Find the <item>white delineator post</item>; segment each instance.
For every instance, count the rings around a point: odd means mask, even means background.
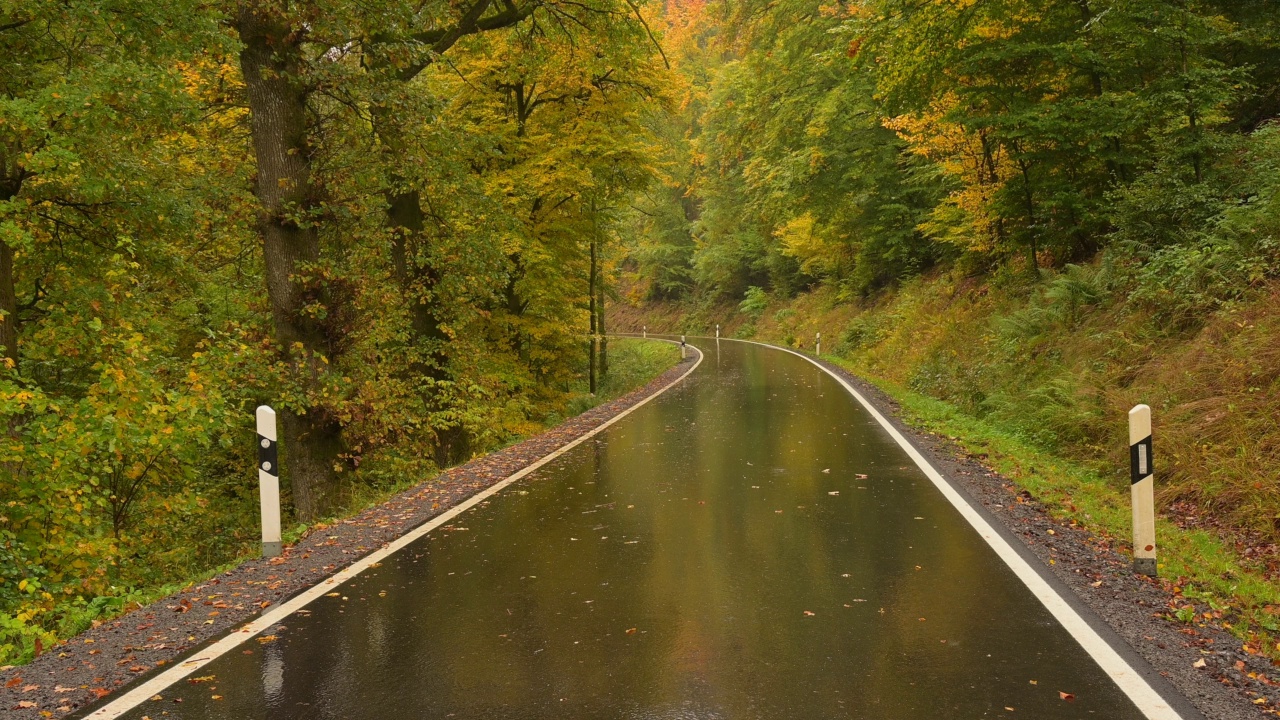
[[[278,452],[276,414],[272,408],[266,405],[257,407],[256,416],[258,447],[258,471],[260,487],[260,502],[262,529],[262,555],[268,558],[278,556],[282,553]]]
[[[1153,577],[1157,575],[1153,477],[1151,408],[1143,403],[1134,407],[1129,413],[1129,434],[1131,469],[1131,489],[1133,524],[1134,572]]]
[[[716,336],[717,341],[720,337],[720,325],[716,324],[715,328]]]
[[[681,350],[681,356],[682,360],[686,358],[686,344],[685,335],[681,335],[681,342],[680,346]]]
[[[816,333],[815,350],[815,355],[820,356],[821,354],[821,332]]]
[[[642,326],[642,337],[647,339],[647,326]]]

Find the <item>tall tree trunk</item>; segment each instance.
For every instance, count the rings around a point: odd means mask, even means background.
[[[588,290],[590,331],[588,356],[589,364],[589,385],[590,393],[594,395],[597,391],[596,355],[597,351],[597,324],[596,287],[598,274],[597,267],[597,251],[595,234],[593,233],[590,243],[589,284]]]
[[[1028,166],[1025,160],[1019,157],[1018,162],[1023,181],[1024,203],[1028,218],[1029,231],[1028,235],[1029,241],[1029,272],[1034,277],[1039,277],[1037,235],[1038,231],[1034,198]]]
[[[424,242],[425,214],[423,210],[419,190],[389,191],[386,198],[388,204],[387,226],[391,233],[392,266],[394,275],[410,314],[410,327],[414,343],[420,349],[426,346],[425,363],[415,367],[416,371],[436,380],[445,379],[447,358],[444,348],[446,337],[442,330],[438,307],[427,300],[426,294],[434,290],[439,280],[437,271],[416,261],[416,251]]]
[[[0,239],[0,315],[0,346],[3,346],[3,356],[11,361],[16,369],[19,359],[19,326],[14,259],[14,249]],[[22,173],[18,168],[9,166],[9,154],[4,147],[0,145],[0,197],[7,201],[13,200],[18,194],[22,185]]]
[[[15,369],[18,362],[18,329],[17,302],[15,286],[14,250],[6,243],[0,240],[0,315],[0,343],[3,347],[3,356],[12,362]]]
[[[285,358],[304,385],[316,386],[328,367],[324,353],[329,343],[321,323],[300,311],[310,299],[295,277],[301,269],[320,260],[320,240],[313,224],[298,224],[294,217],[309,210],[315,202],[311,173],[307,104],[310,90],[305,86],[305,60],[302,50],[303,28],[296,28],[269,5],[242,7],[235,22],[244,48],[240,57],[251,117],[251,130],[257,168],[255,193],[259,201],[258,229],[263,245],[266,281],[277,339]],[[311,521],[329,512],[337,502],[338,479],[336,466],[342,449],[342,425],[321,407],[313,407],[304,412],[286,409],[281,414],[282,443],[296,511],[302,521]]]
[[[599,360],[599,372],[601,379],[608,376],[608,348],[605,324],[605,285],[602,272],[597,275],[597,293],[598,299],[596,304],[597,320],[597,328],[600,339]]]

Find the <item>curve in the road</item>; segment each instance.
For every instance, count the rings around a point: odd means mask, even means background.
[[[1186,720],[1144,676],[1155,672],[1147,666],[1142,673],[1135,665],[1144,666],[1143,661],[1127,659],[1088,622],[1082,613],[1030,563],[1014,547],[921,453],[869,400],[842,377],[812,357],[788,348],[755,341],[725,338],[724,340],[759,345],[790,353],[811,363],[832,377],[864,408],[904,451],[997,555],[1149,720]]]

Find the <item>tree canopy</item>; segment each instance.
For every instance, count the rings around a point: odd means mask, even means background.
[[[279,0],[0,0],[0,420],[0,629],[0,659],[27,655],[77,608],[215,567],[240,553],[255,536],[251,409],[264,402],[278,409],[289,519],[312,524],[340,512],[369,488],[391,488],[493,447],[564,411],[571,386],[607,370],[604,306],[623,288],[635,298],[726,300],[758,313],[768,301],[821,285],[852,301],[942,265],[1027,278],[1111,251],[1138,270],[1137,298],[1177,298],[1154,311],[1179,328],[1249,287],[1280,275],[1280,128],[1280,15],[1266,4],[1239,0],[612,0],[486,0],[364,3]]]

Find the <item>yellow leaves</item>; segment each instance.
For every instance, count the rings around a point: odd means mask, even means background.
[[[935,163],[947,175],[958,181],[958,188],[932,211],[930,219],[921,224],[919,229],[936,238],[974,251],[987,251],[993,247],[997,236],[997,218],[992,206],[995,195],[1017,172],[1013,162],[998,144],[990,142],[983,134],[970,132],[945,118],[959,105],[958,96],[949,93],[932,104],[928,112],[885,119],[881,123],[908,143],[910,151]]]
[[[781,243],[783,254],[795,258],[800,262],[802,271],[820,277],[833,273],[846,259],[847,247],[844,243],[834,242],[818,230],[814,216],[807,212],[791,220],[775,231],[775,235]]]

